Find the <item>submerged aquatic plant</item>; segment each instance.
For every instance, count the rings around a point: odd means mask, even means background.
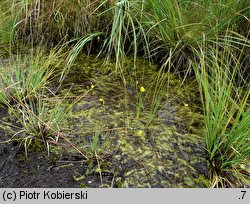
[[[116,66],[108,70],[114,73],[119,73],[123,80],[125,112],[130,112],[128,91],[133,94],[127,82],[134,77],[141,82],[134,90],[137,94],[136,103],[136,115],[138,119],[144,113],[147,118],[146,126],[150,125],[156,116],[165,93],[169,88],[169,77],[166,73],[174,68],[178,71],[186,68],[185,79],[191,69],[190,62],[195,61],[193,65],[201,90],[201,97],[203,102],[206,127],[205,132],[205,144],[211,171],[211,179],[214,185],[233,185],[238,182],[242,186],[249,182],[249,123],[250,119],[249,100],[249,86],[245,81],[235,82],[245,77],[241,76],[241,55],[237,52],[248,42],[250,5],[243,1],[236,0],[220,1],[189,0],[185,1],[171,0],[149,0],[145,1],[129,0],[97,0],[93,1],[65,0],[46,1],[42,0],[0,0],[0,37],[1,43],[14,43],[22,46],[18,40],[34,44],[43,43],[52,46],[59,41],[73,47],[67,58],[67,64],[60,69],[60,83],[64,80],[67,73],[82,50],[86,49],[89,53],[92,48],[96,49],[100,55],[105,54],[108,59],[115,57]],[[21,134],[26,148],[35,137],[46,142],[57,142],[60,136],[69,141],[59,132],[67,126],[64,106],[49,105],[48,92],[55,94],[49,88],[49,83],[55,74],[55,70],[63,64],[61,54],[54,49],[49,53],[31,50],[31,54],[13,56],[8,62],[0,64],[0,103],[7,104],[14,118],[21,124],[21,128],[17,135]],[[96,157],[100,169],[99,159],[107,149],[108,137],[98,130],[92,135],[91,139],[81,146],[87,157],[79,151],[86,159]],[[136,67],[135,63],[138,53],[150,58],[154,57],[162,65],[151,84],[147,84],[144,79],[145,75],[139,76],[144,71],[142,66]],[[133,54],[134,64],[126,70],[126,62],[127,54]],[[91,85],[89,91],[97,90],[101,87],[96,83]],[[128,128],[131,119],[126,115],[124,120],[126,124],[124,130]],[[109,101],[99,98],[104,108]],[[140,129],[136,134],[140,137],[144,137],[144,132]],[[87,92],[76,99],[75,103],[83,99]],[[229,33],[233,34],[229,41],[224,37]],[[244,88],[236,86],[244,83]],[[103,69],[100,65],[95,69]],[[189,106],[187,102],[184,107]]]

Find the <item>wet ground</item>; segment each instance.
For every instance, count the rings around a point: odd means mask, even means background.
[[[93,58],[83,61],[69,73],[57,95],[63,98],[70,103],[74,100],[74,105],[68,115],[69,123],[63,132],[79,149],[83,150],[90,159],[86,161],[82,156],[73,151],[70,151],[51,145],[49,157],[45,146],[38,143],[31,147],[26,158],[24,147],[18,142],[0,143],[0,187],[209,187],[208,171],[202,136],[202,111],[200,107],[196,85],[192,82],[181,85],[181,81],[170,74],[166,74],[167,86],[162,87],[157,111],[153,111],[155,107],[152,102],[156,85],[153,81],[157,78],[155,68],[150,68],[141,61],[136,67],[146,67],[133,72],[129,71],[124,73],[123,77],[113,75],[114,63],[107,63],[103,69],[99,69],[103,63]],[[8,140],[11,136],[6,130],[0,129],[1,142]],[[0,117],[8,120],[7,108],[0,107]],[[126,66],[128,70],[132,66],[129,62]],[[139,91],[143,85],[145,91]],[[153,120],[149,120],[153,113]],[[129,75],[134,77],[125,77]]]
[[[83,178],[83,175],[88,167],[88,162],[82,162],[82,158],[76,155],[71,155],[65,152],[61,154],[59,158],[57,154],[51,153],[47,156],[46,148],[42,145],[36,144],[36,152],[31,148],[26,158],[24,147],[18,142],[4,142],[10,139],[10,135],[5,132],[7,131],[0,128],[1,141],[0,148],[0,187],[3,188],[11,187],[28,188],[53,188],[88,187],[100,187],[101,183],[100,182],[99,176],[94,173],[87,175]],[[0,118],[6,118],[7,112],[7,107],[0,107]],[[105,182],[111,186],[112,179],[109,175],[105,175]],[[37,149],[38,145],[40,149]]]

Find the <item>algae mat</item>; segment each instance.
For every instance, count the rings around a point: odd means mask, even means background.
[[[209,187],[208,171],[202,137],[203,119],[201,107],[197,93],[197,86],[191,82],[182,84],[177,77],[143,61],[138,59],[135,65],[129,60],[123,64],[122,72],[115,67],[115,62],[104,63],[99,59],[85,56],[76,66],[71,69],[64,82],[59,95],[70,100],[74,105],[70,114],[70,129],[67,134],[83,152],[87,152],[88,156],[96,159],[89,163],[88,169],[78,173],[79,179],[85,179],[86,175],[94,173],[100,177],[101,186],[126,187]],[[112,177],[112,180],[106,180],[105,176]]]

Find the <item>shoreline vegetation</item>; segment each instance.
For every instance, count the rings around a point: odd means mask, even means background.
[[[250,187],[250,181],[250,30],[250,0],[189,0],[185,1],[179,0],[92,0],[81,1],[75,0],[0,0],[0,156],[5,162],[4,148],[12,155],[9,145],[13,145],[17,155],[12,157],[19,163],[35,158],[29,154],[42,154],[45,160],[62,162],[65,154],[71,168],[76,168],[77,173],[69,173],[79,187],[88,187],[90,174],[96,181],[94,187]],[[0,170],[0,178],[10,179],[7,173],[2,175]],[[77,163],[83,165],[84,171],[80,171],[81,166],[73,166]],[[69,170],[63,170],[64,176],[68,176]],[[20,170],[25,176],[24,168]],[[28,168],[26,174],[31,173]]]

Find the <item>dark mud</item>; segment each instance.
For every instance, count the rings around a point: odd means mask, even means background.
[[[59,159],[58,155],[51,153],[48,158],[46,150],[43,146],[37,151],[28,151],[28,157],[26,157],[24,147],[20,146],[20,142],[10,142],[12,143],[5,142],[10,138],[6,131],[0,128],[0,142],[4,142],[0,144],[0,188],[68,188],[73,187],[77,188],[82,187],[99,187],[104,184],[110,186],[112,182],[112,178],[111,175],[103,175],[104,181],[100,184],[100,176],[95,174],[86,175],[85,173],[88,168],[88,163],[81,161],[83,159],[75,155],[62,154]],[[6,117],[7,112],[7,108],[0,107],[0,118]]]

